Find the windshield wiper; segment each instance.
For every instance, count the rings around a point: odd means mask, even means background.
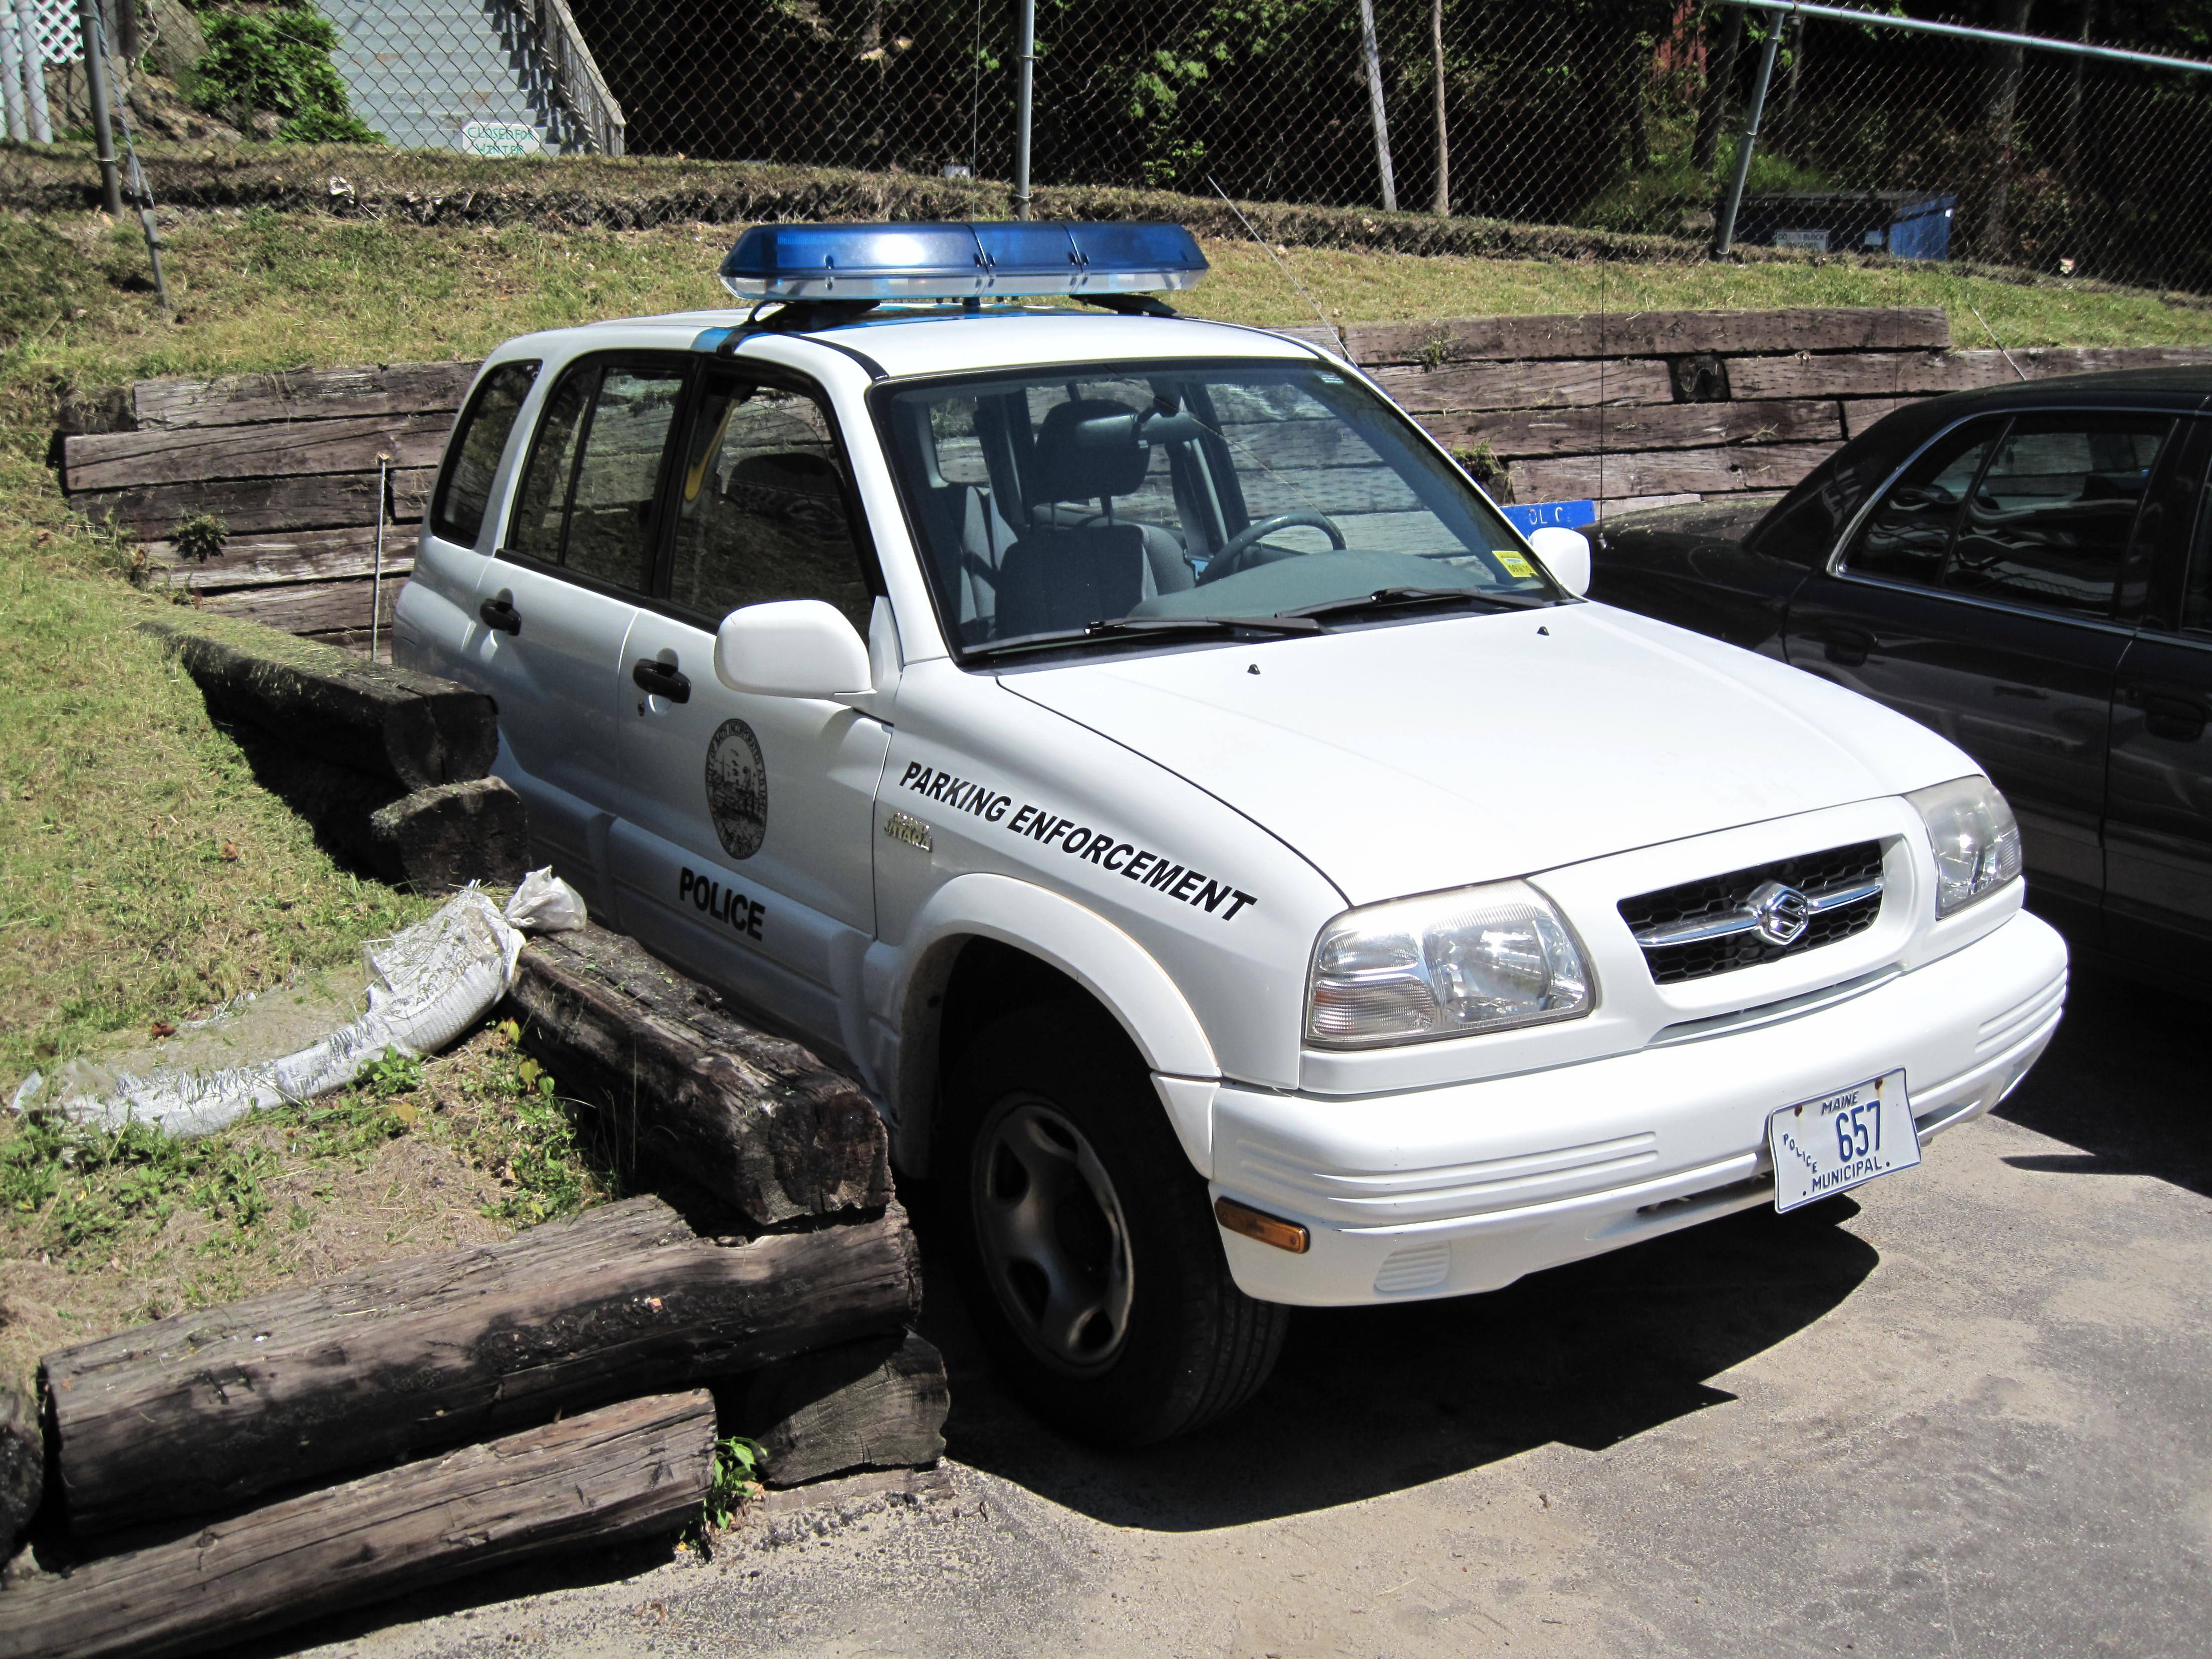
[[[1368,611],[1443,603],[1458,603],[1498,610],[1511,610],[1547,607],[1557,603],[1549,594],[1449,587],[1388,586],[1366,594],[1320,603],[1279,613],[1279,620],[1309,620],[1347,617]]]
[[[1133,637],[1200,635],[1218,637],[1253,632],[1284,635],[1312,635],[1323,631],[1320,623],[1295,613],[1258,617],[1125,617],[1096,622],[1080,629],[1056,630],[969,647],[964,654],[970,657],[996,655],[1127,640]]]

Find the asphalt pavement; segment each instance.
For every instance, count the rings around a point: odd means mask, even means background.
[[[2212,1109],[2205,1066],[2212,1009],[2085,975],[2052,1049],[2001,1112],[1933,1142],[1924,1164],[1796,1218],[1754,1212],[1463,1300],[1299,1315],[1276,1377],[1243,1413],[1204,1433],[1132,1456],[1097,1454],[1042,1429],[996,1389],[939,1274],[924,1323],[952,1365],[950,1495],[931,1501],[850,1496],[763,1527],[708,1559],[663,1547],[496,1575],[323,1626],[266,1652],[402,1656],[548,1654],[1280,1656],[1647,1655],[2205,1655],[2212,1651]]]

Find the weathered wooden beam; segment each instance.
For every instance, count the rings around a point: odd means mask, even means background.
[[[770,1486],[788,1486],[861,1468],[918,1467],[934,1462],[945,1449],[941,1429],[950,1408],[949,1389],[942,1355],[923,1338],[910,1332],[844,1345],[794,1359],[756,1376],[735,1410],[736,1419],[765,1451],[763,1474]]]
[[[376,567],[377,526],[364,525],[343,528],[228,538],[220,554],[205,561],[180,555],[172,541],[158,540],[144,544],[149,586],[213,592],[229,588],[330,581],[374,575]],[[387,579],[411,572],[416,545],[416,532],[398,526],[387,526],[384,531],[383,570]]]
[[[139,427],[176,428],[354,416],[456,411],[479,365],[475,361],[295,370],[204,379],[166,378],[137,381],[132,391],[133,410]]]
[[[0,1382],[0,1565],[4,1565],[40,1508],[43,1495],[46,1460],[42,1434],[35,1405],[20,1389]]]
[[[137,540],[167,538],[184,521],[207,514],[221,518],[232,535],[374,525],[379,513],[376,471],[356,473],[156,483],[71,494],[70,507],[95,524],[108,525]],[[423,516],[434,473],[425,467],[392,472],[389,522],[410,537]]]
[[[116,1653],[151,1659],[225,1648],[313,1618],[541,1554],[673,1532],[697,1516],[710,1488],[715,1419],[711,1395],[696,1391],[635,1399],[211,1522],[169,1540],[76,1563],[67,1573],[25,1574],[0,1593],[0,1659],[88,1659]]]
[[[1947,313],[1940,307],[1800,308],[1781,310],[1656,312],[1600,311],[1565,314],[1348,325],[1345,331],[1352,360],[1364,366],[1393,363],[1441,363],[1469,359],[1643,357],[1705,352],[1791,352],[1948,348],[1952,343]]]
[[[1580,456],[1599,452],[1704,447],[1720,445],[1839,441],[1844,435],[1837,403],[1825,399],[1646,405],[1633,408],[1423,416],[1420,423],[1449,446],[1485,442],[1500,457]]]
[[[495,710],[491,699],[447,680],[375,663],[274,634],[227,629],[221,637],[195,630],[188,623],[160,621],[142,627],[169,645],[217,717],[252,726],[298,753],[414,789],[483,777],[498,751]]]
[[[1432,368],[1416,365],[1385,367],[1375,371],[1375,379],[1401,407],[1417,414],[1627,404],[1665,404],[1673,398],[1668,365],[1661,360],[1626,358],[1600,361],[1569,360],[1444,364]]]
[[[64,486],[70,492],[177,482],[373,471],[383,456],[395,467],[426,467],[438,462],[453,418],[447,413],[375,416],[252,425],[145,430],[64,438]]]
[[[638,1395],[750,1372],[804,1352],[904,1327],[921,1304],[920,1261],[903,1212],[727,1247],[701,1241],[661,1200],[641,1197],[539,1227],[507,1242],[355,1271],[330,1280],[156,1322],[46,1357],[61,1494],[71,1532],[81,1536],[240,1504],[278,1486],[378,1465]]]
[[[204,595],[201,608],[213,615],[240,617],[289,635],[306,635],[368,629],[373,605],[378,611],[378,627],[388,632],[408,574],[386,573],[380,592],[374,579],[363,577],[256,587],[220,588]]]
[[[629,938],[589,927],[538,938],[524,949],[509,1001],[525,1023],[525,1039],[569,1093],[594,1101],[617,1115],[639,1149],[738,1208],[757,1227],[879,1206],[891,1196],[887,1137],[881,1118],[860,1087],[796,1043],[763,1032],[732,1016],[712,993],[662,964]]]
[[[1899,409],[1923,400],[1917,396],[1844,398],[1840,402],[1846,438],[1856,438],[1877,422]]]
[[[1832,444],[1744,446],[1711,449],[1613,453],[1514,462],[1510,471],[1516,500],[1533,501],[1689,494],[1705,495],[1748,489],[1785,489],[1796,483],[1838,447]]]
[[[2212,363],[2212,346],[2020,348],[2008,353],[1997,350],[1856,354],[1826,357],[1778,356],[1732,360],[1729,370],[1731,385],[1738,398],[1838,397],[1889,397],[1952,392],[2066,374]]]

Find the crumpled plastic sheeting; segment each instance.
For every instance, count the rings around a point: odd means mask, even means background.
[[[554,874],[550,866],[528,872],[514,891],[503,913],[506,921],[528,933],[548,933],[581,929],[589,919],[583,897],[571,886]]]
[[[116,1077],[106,1094],[66,1096],[55,1103],[59,1111],[81,1121],[114,1129],[134,1119],[156,1124],[171,1135],[190,1136],[212,1133],[252,1110],[309,1098],[346,1085],[370,1061],[390,1048],[411,1056],[435,1052],[468,1030],[504,995],[511,982],[524,939],[486,896],[472,884],[422,923],[367,946],[368,1012],[301,1051],[269,1061],[209,1071],[164,1071]],[[17,1111],[36,1103],[43,1080],[33,1075],[14,1097]]]

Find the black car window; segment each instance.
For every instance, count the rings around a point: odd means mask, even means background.
[[[495,473],[518,414],[534,382],[539,365],[532,361],[502,364],[485,376],[464,413],[448,447],[445,471],[440,480],[431,514],[431,532],[442,540],[473,547],[478,539]]]
[[[548,402],[511,524],[508,548],[618,587],[642,592],[649,584],[653,550],[653,508],[661,464],[684,386],[684,371],[612,365],[586,365],[562,382]]]
[[[2016,419],[1983,470],[1966,506],[1943,579],[1947,588],[2079,616],[2110,617],[2124,557],[2154,463],[2172,423],[2168,416],[2148,414],[2026,414]]]
[[[678,491],[679,504],[668,598],[675,604],[717,623],[732,610],[752,604],[793,599],[820,599],[839,608],[865,635],[873,601],[848,515],[845,463],[825,410],[806,393],[732,379],[708,383],[700,401]]]
[[[1968,422],[1943,436],[1916,459],[1870,513],[1846,556],[1845,565],[1855,573],[1934,586],[1941,582],[1946,556],[1969,489],[2007,423],[2001,415]]]

